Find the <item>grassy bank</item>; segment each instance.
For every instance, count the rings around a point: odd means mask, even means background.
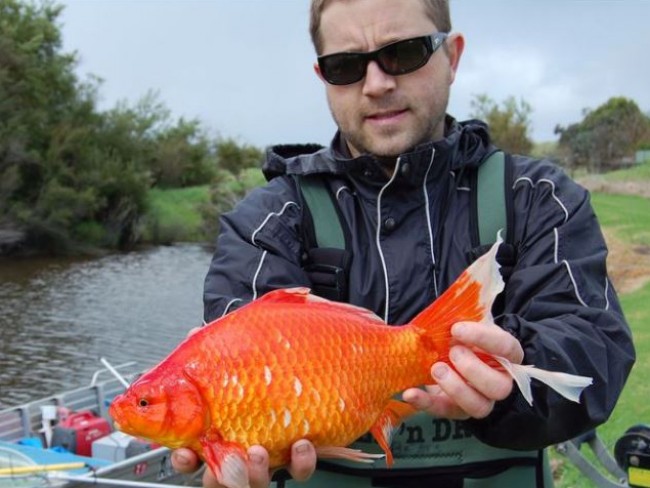
[[[604,424],[598,428],[598,433],[605,443],[609,453],[613,455],[616,442],[625,432],[629,428],[635,425],[644,424],[650,425],[650,404],[647,400],[650,396],[650,384],[647,380],[647,376],[650,366],[650,336],[647,325],[650,320],[650,283],[640,290],[631,294],[621,296],[621,303],[631,327],[633,333],[637,355],[637,361],[617,405],[610,419]],[[556,484],[556,488],[593,488],[596,484],[584,478],[578,470],[567,459],[552,451],[551,459],[560,463],[559,473],[560,477]],[[582,451],[591,462],[600,467],[594,456],[585,446]],[[606,471],[601,468],[603,475]]]
[[[641,245],[650,246],[650,199],[634,195],[593,193],[592,202],[601,225],[605,228],[612,229],[618,237],[624,239],[629,245]]]
[[[143,240],[148,243],[163,244],[175,242],[189,242],[202,241],[214,237],[204,235],[200,207],[209,202],[209,185],[177,189],[152,189],[149,193],[149,210],[144,220]]]
[[[650,369],[650,331],[648,327],[650,320],[650,282],[633,292],[620,295],[622,307],[632,330],[637,354],[637,360],[620,399],[610,419],[597,430],[607,445],[609,452],[613,454],[615,443],[628,428],[641,423],[650,424],[650,384],[647,380],[647,373]],[[610,259],[608,267],[625,265],[628,275],[640,271],[647,276],[650,259],[650,199],[633,195],[602,193],[592,193],[592,202],[600,222],[607,234],[626,244],[626,249],[622,250],[610,245]],[[554,453],[553,458],[561,463],[560,478],[556,485],[559,488],[590,488],[595,486],[592,482],[583,478],[578,471],[567,460]],[[602,176],[605,181],[629,181],[643,185],[650,185],[650,165],[646,164],[629,170],[621,171]],[[613,254],[627,251],[632,254],[622,262]],[[595,458],[586,450],[589,459],[593,462]]]

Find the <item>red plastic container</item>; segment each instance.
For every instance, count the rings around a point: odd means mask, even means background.
[[[92,452],[92,442],[111,433],[110,423],[106,419],[96,416],[92,411],[80,411],[72,414],[53,428],[52,446],[57,446],[62,447],[69,451],[82,456],[91,456]]]

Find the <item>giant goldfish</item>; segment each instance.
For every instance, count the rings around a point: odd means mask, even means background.
[[[173,448],[189,447],[205,460],[222,484],[234,488],[247,487],[247,447],[259,444],[268,450],[271,468],[289,462],[291,444],[302,438],[311,440],[319,457],[335,457],[371,463],[375,456],[345,447],[369,431],[384,451],[387,465],[392,465],[390,441],[392,431],[414,410],[408,404],[394,399],[394,395],[408,388],[431,383],[431,366],[438,361],[448,361],[452,325],[459,321],[482,322],[491,320],[491,305],[504,286],[496,261],[498,244],[466,269],[448,290],[405,326],[389,326],[367,309],[330,301],[310,294],[307,288],[280,289],[272,291],[235,311],[214,321],[188,337],[160,363],[140,377],[111,403],[110,413],[121,431]],[[537,378],[573,401],[578,401],[582,389],[591,383],[591,378],[541,370],[481,353],[486,363],[510,373],[528,401],[532,403],[530,379]]]

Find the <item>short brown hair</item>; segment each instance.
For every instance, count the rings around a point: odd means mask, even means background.
[[[422,0],[427,15],[434,23],[440,32],[450,32],[452,28],[451,23],[449,5],[449,0]],[[317,54],[321,54],[322,50],[322,40],[320,36],[320,23],[323,10],[334,0],[312,0],[310,12],[310,27],[309,27],[311,38]]]

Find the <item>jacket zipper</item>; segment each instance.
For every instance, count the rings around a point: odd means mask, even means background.
[[[390,297],[388,273],[385,258],[381,246],[380,241],[382,225],[381,204],[381,199],[385,190],[388,188],[395,179],[398,173],[401,160],[401,157],[398,157],[391,177],[387,183],[381,188],[377,198],[377,213],[376,236],[376,244],[380,259],[384,275],[385,293],[385,306],[383,319],[385,323],[388,323],[390,304]]]
[[[423,184],[423,192],[425,203],[425,210],[430,243],[430,248],[433,270],[433,280],[435,299],[439,295],[438,291],[437,276],[437,264],[435,254],[435,249],[434,240],[429,197],[427,186],[429,172],[432,167],[435,155],[435,147],[432,151],[429,165],[425,174]]]

